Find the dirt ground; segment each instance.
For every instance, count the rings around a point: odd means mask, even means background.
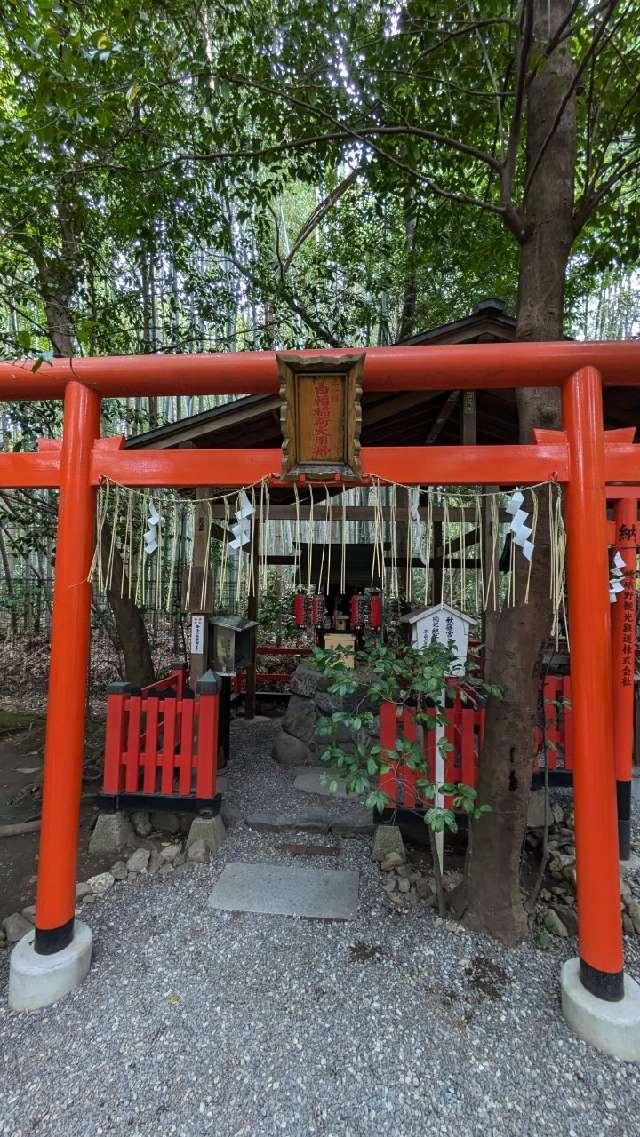
[[[14,712],[0,711],[0,826],[35,820],[40,817],[44,729],[44,718],[37,712]],[[0,921],[7,915],[34,903],[39,835],[38,831],[15,836],[0,837]],[[89,856],[88,843],[95,815],[95,798],[99,787],[104,729],[104,722],[94,718],[89,720],[87,730],[85,777],[81,807],[78,878],[82,880],[108,866],[104,859]]]

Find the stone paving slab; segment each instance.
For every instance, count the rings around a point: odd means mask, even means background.
[[[351,920],[357,917],[359,882],[359,872],[353,871],[312,870],[273,864],[258,864],[233,861],[225,867],[207,902],[209,907],[220,910],[297,916],[319,919]]]
[[[338,785],[337,793],[332,793],[328,784],[324,784],[322,779],[330,773],[324,765],[319,767],[307,767],[298,774],[294,781],[294,789],[311,794],[343,799],[358,800],[359,795],[347,793],[343,779],[335,778]]]

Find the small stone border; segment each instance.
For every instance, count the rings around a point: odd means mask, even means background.
[[[205,840],[197,837],[192,841],[188,835],[186,841],[176,840],[158,847],[137,847],[127,857],[116,860],[110,868],[76,884],[76,901],[75,916],[79,916],[109,892],[114,885],[142,877],[165,877],[184,864],[206,864],[210,858],[211,849]],[[31,905],[4,917],[0,931],[0,951],[10,948],[32,929],[35,923],[35,905]]]
[[[578,935],[573,806],[555,802],[550,806],[547,848],[547,863],[531,924],[533,941],[542,949],[548,946],[552,938],[565,939]],[[408,863],[403,838],[397,826],[378,826],[374,837],[373,857],[381,869],[385,905],[400,913],[407,912],[418,903],[437,909],[436,888],[432,869],[421,870]],[[634,896],[629,878],[621,871],[620,886],[623,934],[627,937],[640,936],[640,903]],[[525,840],[529,851],[542,853],[543,831],[530,830]],[[442,877],[445,893],[451,892],[462,880],[462,874],[455,870],[445,871]],[[450,917],[445,926],[453,931],[461,926]]]

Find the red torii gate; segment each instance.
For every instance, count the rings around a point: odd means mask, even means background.
[[[633,445],[634,430],[603,431],[602,386],[640,386],[640,343],[560,343],[367,348],[362,386],[368,391],[486,389],[552,386],[562,388],[564,431],[537,431],[535,443],[524,445],[417,447],[362,447],[362,473],[408,484],[527,484],[554,478],[565,485],[575,761],[574,776],[576,861],[580,961],[572,973],[563,968],[563,1005],[570,1024],[586,1038],[625,1057],[640,1058],[640,989],[623,971],[612,703],[606,507],[606,486],[640,485],[640,445]],[[19,981],[28,984],[38,958],[63,971],[63,955],[73,949],[77,842],[82,773],[91,589],[87,581],[92,553],[97,485],[105,476],[131,487],[243,486],[281,469],[280,450],[125,451],[119,438],[100,438],[100,402],[102,397],[188,393],[276,393],[279,385],[275,352],[233,354],[119,357],[56,360],[35,370],[30,362],[0,364],[0,400],[64,398],[63,443],[43,441],[36,453],[0,454],[0,487],[61,488],[54,595],[35,940]],[[83,977],[76,968],[66,991]]]

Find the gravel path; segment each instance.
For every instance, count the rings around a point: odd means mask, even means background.
[[[508,953],[487,939],[444,927],[427,908],[400,916],[383,906],[380,878],[365,837],[341,841],[338,856],[294,858],[282,851],[288,841],[327,845],[327,836],[259,833],[237,824],[210,865],[182,867],[169,876],[119,884],[89,912],[95,941],[94,964],[83,986],[55,1007],[21,1016],[0,1005],[0,1134],[12,1137],[214,1135],[218,1137],[408,1137],[438,1134],[495,1137],[588,1137],[602,1134],[629,1137],[640,1135],[640,1068],[603,1056],[570,1035],[559,1014],[558,981],[561,959],[574,952],[569,944],[542,953],[529,945]],[[348,924],[215,912],[205,906],[212,885],[229,859],[360,870],[361,877],[359,919]],[[235,786],[241,766],[267,792],[258,774],[266,730],[241,726],[243,755],[232,766],[230,781]],[[640,952],[628,944],[628,970],[640,976]]]

